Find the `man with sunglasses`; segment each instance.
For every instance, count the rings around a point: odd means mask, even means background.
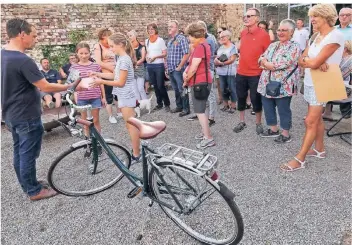
[[[264,131],[261,123],[262,111],[261,95],[257,91],[258,83],[262,70],[259,66],[258,61],[259,58],[265,51],[271,43],[269,34],[257,26],[260,16],[259,10],[255,8],[251,8],[247,10],[245,17],[243,17],[245,29],[240,33],[240,56],[236,79],[236,90],[238,101],[237,108],[240,113],[240,122],[234,127],[233,132],[238,133],[247,127],[245,120],[246,98],[247,100],[248,90],[250,90],[250,96],[253,109],[256,115],[256,131],[258,135]]]
[[[2,117],[11,133],[13,138],[14,166],[17,177],[23,191],[29,196],[30,200],[38,200],[51,197],[57,194],[54,190],[50,189],[47,183],[37,180],[36,175],[36,158],[38,158],[40,153],[43,133],[43,126],[41,120],[41,100],[38,88],[43,92],[58,92],[67,90],[72,85],[65,85],[54,83],[48,83],[34,61],[24,53],[25,50],[33,48],[37,41],[37,33],[35,27],[29,24],[27,21],[15,18],[10,20],[6,23],[6,32],[9,39],[9,42],[5,49],[1,50],[1,99]]]

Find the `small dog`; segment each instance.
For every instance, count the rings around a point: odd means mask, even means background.
[[[151,110],[151,101],[154,95],[153,95],[148,99],[146,99],[138,101],[139,105],[135,108],[135,112],[136,112],[138,118],[140,118],[141,110],[141,109],[145,109],[148,110],[148,114],[150,114]]]

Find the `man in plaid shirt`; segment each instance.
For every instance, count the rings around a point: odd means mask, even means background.
[[[187,93],[184,93],[183,84],[183,73],[185,69],[185,65],[188,59],[189,53],[189,44],[187,39],[184,35],[178,34],[179,28],[179,23],[175,20],[171,20],[168,25],[168,32],[171,38],[167,45],[167,68],[171,84],[175,92],[176,104],[176,108],[170,111],[173,113],[181,112],[179,114],[180,117],[190,114],[189,98]]]

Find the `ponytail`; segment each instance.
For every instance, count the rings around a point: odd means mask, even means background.
[[[130,57],[132,61],[134,67],[137,61],[135,55],[134,49],[133,49],[131,44],[130,42],[124,34],[120,33],[116,33],[109,36],[109,39],[114,42],[114,44],[122,44],[125,46],[126,52]]]
[[[134,49],[133,49],[130,41],[126,39],[126,51],[127,53],[130,57],[132,61],[134,67],[136,65],[137,61]]]

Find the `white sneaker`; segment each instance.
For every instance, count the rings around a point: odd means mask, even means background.
[[[116,124],[117,122],[116,118],[114,116],[110,116],[109,118],[109,122],[113,124]]]

